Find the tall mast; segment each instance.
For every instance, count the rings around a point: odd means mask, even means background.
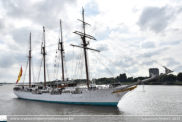
[[[86,74],[87,82],[87,86],[89,89],[89,77],[88,68],[87,57],[87,53],[86,48],[84,48],[84,52],[85,62]],[[83,43],[83,47],[87,47],[88,43],[86,43],[85,33],[85,29],[84,16],[84,9],[82,9],[83,25],[84,34],[82,38],[81,36]]]
[[[61,43],[59,38],[58,49],[58,51],[59,49],[61,54],[62,68],[62,79],[64,83],[64,64],[63,59],[64,55],[63,57],[64,50],[63,47],[63,43],[62,30],[62,24],[60,19],[60,23],[61,37]]]
[[[82,22],[83,22],[83,29],[84,33],[78,31],[72,32],[79,35],[80,35],[83,43],[83,48],[82,46],[72,45],[70,46],[74,46],[79,47],[84,49],[85,64],[86,72],[87,86],[88,90],[89,88],[89,74],[88,67],[87,54],[87,50],[86,49],[92,50],[100,52],[99,50],[92,49],[87,47],[88,44],[89,46],[89,42],[86,42],[86,38],[87,38],[91,39],[96,40],[94,37],[85,33],[85,26],[86,24],[91,26],[91,25],[85,22],[84,19],[84,10],[82,7],[82,19],[84,20],[81,20],[77,19]]]
[[[32,59],[31,54],[31,34],[30,32],[30,37],[29,38],[30,42],[29,55],[29,87],[31,87],[31,57]]]
[[[45,28],[43,26],[43,40],[42,47],[41,54],[43,54],[44,66],[44,88],[46,88],[46,73],[45,60],[46,53],[45,50]]]

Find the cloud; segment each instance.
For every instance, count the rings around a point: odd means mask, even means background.
[[[138,23],[137,23],[142,31],[150,30],[156,32],[154,33],[159,33],[166,29],[166,28],[171,20],[174,18],[174,14],[172,12],[171,8],[167,6],[163,7],[148,7],[144,9],[139,19]]]
[[[20,53],[14,52],[8,53],[4,52],[6,53],[1,53],[0,62],[0,67],[3,68],[9,68],[13,66],[15,64],[19,64],[20,65],[25,63],[27,58],[25,53],[23,53],[23,54],[19,52]]]
[[[132,74],[135,73],[137,73],[139,70],[139,68],[135,67],[131,67],[133,68],[129,68],[127,71]]]
[[[20,0],[17,0],[13,1],[2,1],[2,5],[6,8],[6,15],[13,19],[30,19],[33,23],[37,23],[38,24],[43,25],[49,28],[56,28],[57,26],[57,18],[60,14],[60,13],[65,15],[67,14],[62,13],[62,9],[63,10],[68,6],[72,7],[76,5],[75,3],[78,1],[74,0],[75,1],[69,0],[66,1],[62,0],[56,0],[52,1],[48,0],[44,0],[36,2]]]
[[[68,52],[66,53],[65,54],[65,58],[67,62],[72,61],[74,57],[72,56],[74,56],[73,52]]]
[[[160,46],[172,45],[172,46],[180,44],[182,41],[182,40],[175,40],[177,41],[172,41],[165,43],[167,42],[160,42],[159,45]]]
[[[120,60],[118,62],[118,60],[113,63],[120,67],[124,68],[129,67],[132,65],[132,62],[127,60]]]
[[[166,58],[162,59],[167,61],[167,62],[166,66],[170,66],[168,67],[173,66],[180,65],[180,62],[177,61],[176,62],[174,58],[170,57],[168,58]]]
[[[0,24],[0,30],[3,30],[5,26],[4,27],[5,24],[3,19],[0,19],[1,23]]]
[[[96,48],[98,49],[96,50],[105,51],[109,50],[108,45],[104,44],[99,44]]]
[[[99,14],[99,11],[97,3],[95,1],[91,1],[92,2],[85,5],[85,6],[87,13],[86,11],[85,16],[95,16]]]
[[[55,1],[47,0],[31,0],[27,1],[23,0],[12,0],[4,1],[0,1],[0,49],[0,67],[4,70],[8,71],[8,77],[1,73],[0,74],[4,79],[0,78],[0,80],[12,81],[17,78],[17,72],[19,72],[19,65],[26,64],[28,52],[29,34],[31,30],[32,36],[32,59],[33,65],[39,67],[42,56],[40,53],[40,49],[42,38],[42,26],[45,26],[46,45],[47,45],[46,49],[47,53],[46,60],[49,69],[54,69],[55,55],[58,39],[60,37],[59,26],[59,19],[62,19],[63,35],[63,39],[65,43],[65,55],[68,72],[72,72],[72,68],[75,69],[77,62],[83,61],[83,49],[70,47],[70,44],[80,45],[81,40],[79,36],[71,32],[77,30],[82,32],[82,23],[76,20],[82,18],[82,5],[85,11],[85,21],[92,25],[86,27],[86,33],[95,37],[98,41],[90,41],[89,47],[103,51],[101,53],[111,60],[115,65],[109,63],[104,59],[100,60],[104,62],[114,75],[117,75],[121,73],[130,73],[137,76],[141,74],[143,75],[148,74],[146,71],[141,72],[135,61],[147,66],[150,65],[154,65],[152,58],[161,60],[163,56],[174,59],[162,60],[162,64],[168,63],[168,65],[173,65],[173,67],[177,67],[179,65],[178,61],[182,60],[179,52],[181,45],[181,22],[182,16],[181,7],[182,3],[178,3],[174,1],[169,1],[170,3],[163,1],[156,2],[146,0],[146,2],[140,1],[135,2],[127,1],[122,5],[120,0],[114,2],[110,1],[92,1],[88,0],[84,1],[76,0],[53,0]],[[101,63],[96,66],[97,70],[95,71],[98,78],[102,76],[112,76]],[[95,56],[90,55],[90,51],[88,51],[89,62],[91,70],[97,60]],[[74,50],[74,63],[73,60],[73,48]],[[35,70],[34,74],[37,74],[37,70]],[[154,6],[152,7],[146,7],[148,6]],[[50,74],[54,74],[52,71]]]
[[[144,48],[154,48],[155,46],[154,42],[150,41],[146,42],[142,42],[141,47]]]
[[[142,65],[150,66],[154,64],[155,60],[150,60],[152,61],[144,61],[143,60]]]
[[[145,57],[143,58],[148,58],[153,56],[162,54],[163,52],[169,49],[169,47],[161,47],[163,48],[153,50],[153,51],[145,53],[138,55],[139,58]]]
[[[175,67],[173,71],[178,72],[182,72],[182,65],[177,65],[179,66]]]
[[[17,43],[18,44],[22,46],[25,46],[26,43],[26,47],[29,41],[29,36],[30,32],[29,28],[24,27],[22,28],[18,28],[20,29],[13,30],[11,34],[12,34],[13,40],[15,40]]]

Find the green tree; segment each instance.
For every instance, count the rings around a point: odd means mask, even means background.
[[[168,77],[168,81],[172,82],[176,81],[176,76],[172,74],[169,74]]]
[[[127,82],[133,82],[133,77],[128,77]]]
[[[169,76],[165,75],[163,77],[162,75],[161,81],[165,82],[168,81],[168,77]]]
[[[164,75],[161,79],[161,81],[166,82],[174,82],[176,80],[176,76],[172,74],[168,74],[170,75]]]
[[[127,81],[127,77],[125,73],[123,74],[121,74],[115,78],[117,81],[122,82],[126,82]]]
[[[178,73],[177,78],[177,80],[182,81],[182,73],[180,73],[182,72]]]
[[[125,73],[124,74],[120,74],[120,82],[126,82],[127,81],[127,77]]]

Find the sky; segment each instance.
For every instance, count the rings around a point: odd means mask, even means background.
[[[70,44],[81,45],[82,43],[80,36],[73,33],[75,31],[83,32],[82,23],[76,19],[82,19],[82,6],[84,9],[85,21],[91,25],[86,25],[86,33],[95,37],[96,40],[87,39],[89,49],[90,48],[99,50],[102,52],[99,52],[88,50],[89,74],[90,79],[105,77],[115,77],[122,73],[126,73],[128,77],[149,76],[148,68],[159,68],[159,72],[163,74],[164,70],[163,65],[174,71],[175,75],[182,71],[182,58],[181,54],[182,40],[182,0],[113,0],[55,0],[0,0],[0,82],[8,82],[15,83],[18,77],[18,76],[21,65],[23,69],[23,75],[19,83],[28,82],[28,68],[26,68],[28,59],[29,47],[29,37],[31,31],[32,51],[32,82],[36,82],[43,81],[43,68],[41,65],[42,59],[41,50],[41,46],[43,39],[43,25],[45,29],[46,53],[47,79],[49,81],[57,79],[61,79],[60,51],[57,51],[59,38],[61,38],[60,33],[60,19],[62,22],[63,38],[65,54],[65,72],[66,78],[75,79],[85,78],[85,69],[84,65],[83,49],[70,46]]]

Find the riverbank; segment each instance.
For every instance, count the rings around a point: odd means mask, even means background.
[[[181,81],[175,82],[176,81],[172,82],[149,82],[143,84],[145,85],[182,85],[182,82]],[[122,82],[123,85],[126,85],[131,84],[136,82]],[[100,85],[100,84],[99,83],[99,85]]]

